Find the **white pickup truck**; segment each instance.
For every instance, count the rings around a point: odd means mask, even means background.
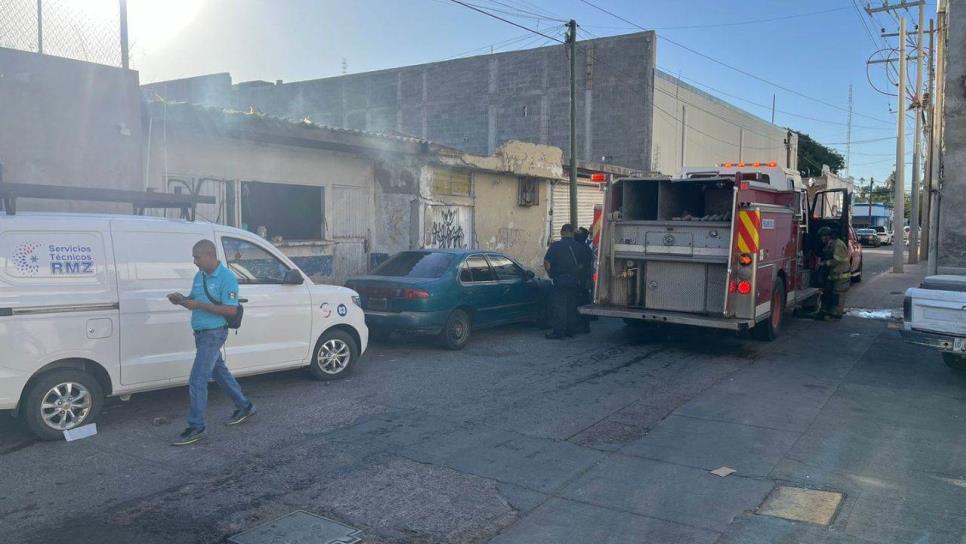
[[[938,275],[925,278],[919,288],[911,288],[906,291],[903,307],[904,317],[901,332],[906,341],[935,348],[941,351],[945,363],[955,370],[966,371],[966,276],[954,275]]]

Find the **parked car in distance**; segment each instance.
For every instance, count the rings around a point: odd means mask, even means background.
[[[260,237],[240,229],[208,223],[119,215],[21,213],[16,215],[0,214],[0,263],[0,310],[0,409],[18,413],[32,432],[44,440],[63,439],[65,431],[94,422],[106,396],[128,397],[132,394],[187,384],[195,354],[189,311],[168,302],[167,293],[189,291],[197,269],[192,262],[192,246],[202,238],[214,241],[220,261],[239,278],[239,300],[245,307],[243,326],[230,334],[224,348],[226,364],[236,377],[307,366],[316,378],[327,380],[348,374],[367,347],[368,331],[357,294],[343,287],[313,284],[286,256]]]
[[[956,275],[938,275],[925,278],[919,287],[906,290],[903,308],[903,320],[900,331],[903,337],[909,342],[935,348],[941,352],[944,361],[951,369],[966,372],[966,292],[966,276]]]
[[[859,242],[864,246],[879,247],[881,244],[878,234],[875,229],[869,228],[860,228],[855,230],[856,236]]]
[[[462,349],[475,329],[522,321],[541,321],[546,314],[550,282],[535,275],[504,254],[490,251],[463,249],[426,249],[400,252],[384,262],[369,275],[348,279],[346,286],[360,293],[367,323],[374,336],[387,336],[394,332],[433,335],[439,335],[441,343],[449,349]]]
[[[880,245],[892,245],[894,237],[892,232],[888,231],[885,226],[875,226],[874,228],[880,241]]]
[[[862,245],[859,241],[854,228],[850,226],[848,229],[847,241],[846,245],[849,252],[851,280],[854,284],[860,282],[862,278],[863,260]]]

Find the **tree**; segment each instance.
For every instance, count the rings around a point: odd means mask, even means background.
[[[812,177],[822,175],[822,165],[827,165],[832,173],[836,173],[845,166],[845,158],[835,150],[819,143],[806,134],[798,132],[798,167],[803,177]]]

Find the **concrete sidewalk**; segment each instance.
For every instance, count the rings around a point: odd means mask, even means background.
[[[966,377],[948,370],[937,353],[904,343],[896,332],[886,329],[886,321],[847,317],[839,323],[791,321],[782,339],[761,349],[756,362],[704,391],[655,425],[646,436],[622,446],[555,491],[547,499],[491,541],[496,543],[643,542],[666,543],[718,542],[732,544],[815,543],[966,543]],[[830,524],[822,525],[766,515],[759,508],[778,486],[835,492],[842,501],[832,505]],[[911,267],[907,274],[882,273],[854,289],[849,305],[876,308],[901,307],[902,291],[920,281],[921,269]],[[800,504],[791,509],[792,516],[814,514],[817,507]],[[737,469],[732,476],[718,477],[708,472],[723,466]]]
[[[907,288],[918,286],[925,276],[925,262],[913,265],[904,265],[904,273],[893,273],[890,266],[888,270],[876,274],[870,277],[865,277],[863,283],[852,287],[847,300],[848,308],[865,309],[901,309],[904,293]]]

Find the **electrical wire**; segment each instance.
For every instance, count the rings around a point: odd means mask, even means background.
[[[557,18],[553,16],[533,10],[524,9],[498,0],[476,0],[479,1],[488,1],[508,8],[526,16],[563,23],[567,23],[569,20]],[[498,11],[494,8],[487,8],[496,11]]]
[[[812,101],[841,111],[848,112],[848,109],[824,100],[813,97],[780,84],[773,82],[737,67],[719,60],[706,54],[680,43],[665,36],[658,34],[658,37],[672,44],[711,61],[742,74],[777,88],[790,93]],[[583,3],[622,21],[632,25],[644,31],[649,30],[617,14],[599,6],[588,0],[579,0]],[[877,117],[857,112],[853,112],[853,114],[868,118],[877,121],[891,124],[891,121],[887,121]]]
[[[454,3],[461,5],[467,8],[517,27],[539,35],[562,44],[566,42],[548,35],[536,30],[514,22],[489,12],[485,10],[466,3],[460,0],[449,0]]]
[[[847,7],[837,7],[823,10],[761,19],[719,23],[657,27],[652,28],[651,30],[672,30],[695,29],[710,28],[727,27],[749,25],[798,18],[817,15],[850,9]]]
[[[752,101],[746,98],[717,89],[709,85],[681,75],[672,76],[722,95],[751,104],[758,107],[771,111],[772,106]],[[775,108],[774,112],[813,121],[840,126],[848,126],[848,123],[837,121],[832,121],[795,113]],[[894,127],[876,127],[864,125],[854,125],[853,123],[852,128],[856,129],[877,130],[894,130]],[[669,70],[659,66],[659,69],[669,74]]]

